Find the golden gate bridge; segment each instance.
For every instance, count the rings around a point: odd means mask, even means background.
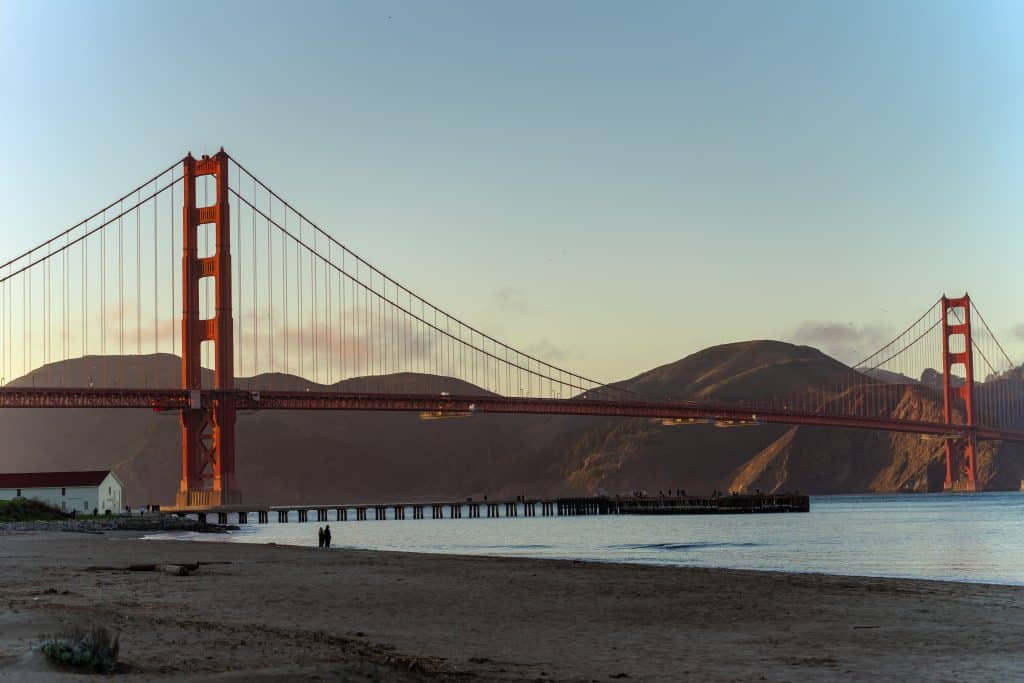
[[[0,266],[0,408],[135,408],[179,412],[182,432],[182,473],[176,499],[178,507],[221,506],[242,502],[236,476],[235,428],[239,410],[315,410],[414,411],[429,419],[503,413],[610,416],[659,419],[669,426],[710,423],[729,428],[774,423],[913,433],[946,442],[946,490],[978,490],[976,451],[979,440],[1024,441],[1024,391],[1020,373],[969,296],[941,298],[883,348],[837,374],[808,374],[786,394],[766,396],[720,393],[714,399],[653,393],[587,378],[502,342],[429,302],[338,242],[223,150],[196,160],[191,153],[80,222]],[[96,359],[162,353],[180,356],[180,377]],[[441,379],[446,391],[427,390],[426,376]],[[82,358],[98,361],[83,367],[66,361]]]

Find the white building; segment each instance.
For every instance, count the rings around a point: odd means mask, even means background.
[[[80,514],[92,513],[95,508],[101,515],[108,510],[118,514],[123,508],[122,482],[111,471],[79,471],[75,472],[0,473],[0,500],[8,500],[16,498],[36,499],[69,513],[75,510]]]

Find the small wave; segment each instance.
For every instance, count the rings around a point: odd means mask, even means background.
[[[492,545],[474,544],[467,544],[465,545],[449,545],[448,547],[454,549],[488,549],[511,550],[517,550],[522,549],[529,550],[540,549],[542,550],[555,548],[555,546],[543,544],[496,544]]]
[[[756,547],[763,545],[763,544],[752,542],[697,542],[693,543],[663,543],[641,544],[625,544],[606,546],[611,549],[642,550],[681,550]]]

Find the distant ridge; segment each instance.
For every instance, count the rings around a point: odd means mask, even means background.
[[[424,422],[414,414],[311,411],[250,411],[239,416],[238,475],[247,501],[316,503],[444,496],[622,492],[685,489],[692,493],[753,488],[769,491],[840,492],[938,490],[945,474],[942,442],[877,432],[769,425],[728,431],[707,425],[672,428],[650,420],[518,415],[479,415],[467,419]],[[17,410],[0,411],[0,430],[5,442],[0,471],[113,469],[125,483],[126,499],[133,504],[169,502],[180,475],[180,429],[175,414],[133,410]],[[763,340],[717,345],[615,384],[655,399],[733,400],[769,397],[817,387],[824,391],[847,380],[855,371],[812,347]],[[100,387],[113,378],[123,386],[175,386],[180,380],[180,360],[170,353],[144,356],[88,357],[48,365],[12,382],[12,386],[87,386],[90,378]],[[348,379],[329,387],[338,391],[481,394],[485,390],[460,380],[415,373]],[[984,443],[979,450],[979,477],[986,488],[1016,490],[1024,476],[1024,452],[1016,445]],[[892,413],[914,419],[941,419],[941,395],[931,386],[896,376],[891,380],[907,387]],[[276,373],[235,380],[241,388],[306,391],[326,388],[291,375]]]

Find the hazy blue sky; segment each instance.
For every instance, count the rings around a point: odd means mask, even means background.
[[[750,338],[794,339],[828,347],[847,361],[914,318],[942,294],[969,291],[1018,360],[1024,355],[1021,267],[1024,202],[1024,4],[1016,2],[400,3],[23,3],[0,0],[0,140],[6,157],[0,165],[0,256],[6,258],[67,226],[187,152],[212,152],[222,145],[346,245],[423,295],[498,337],[598,378],[615,379],[674,360],[709,344]]]

